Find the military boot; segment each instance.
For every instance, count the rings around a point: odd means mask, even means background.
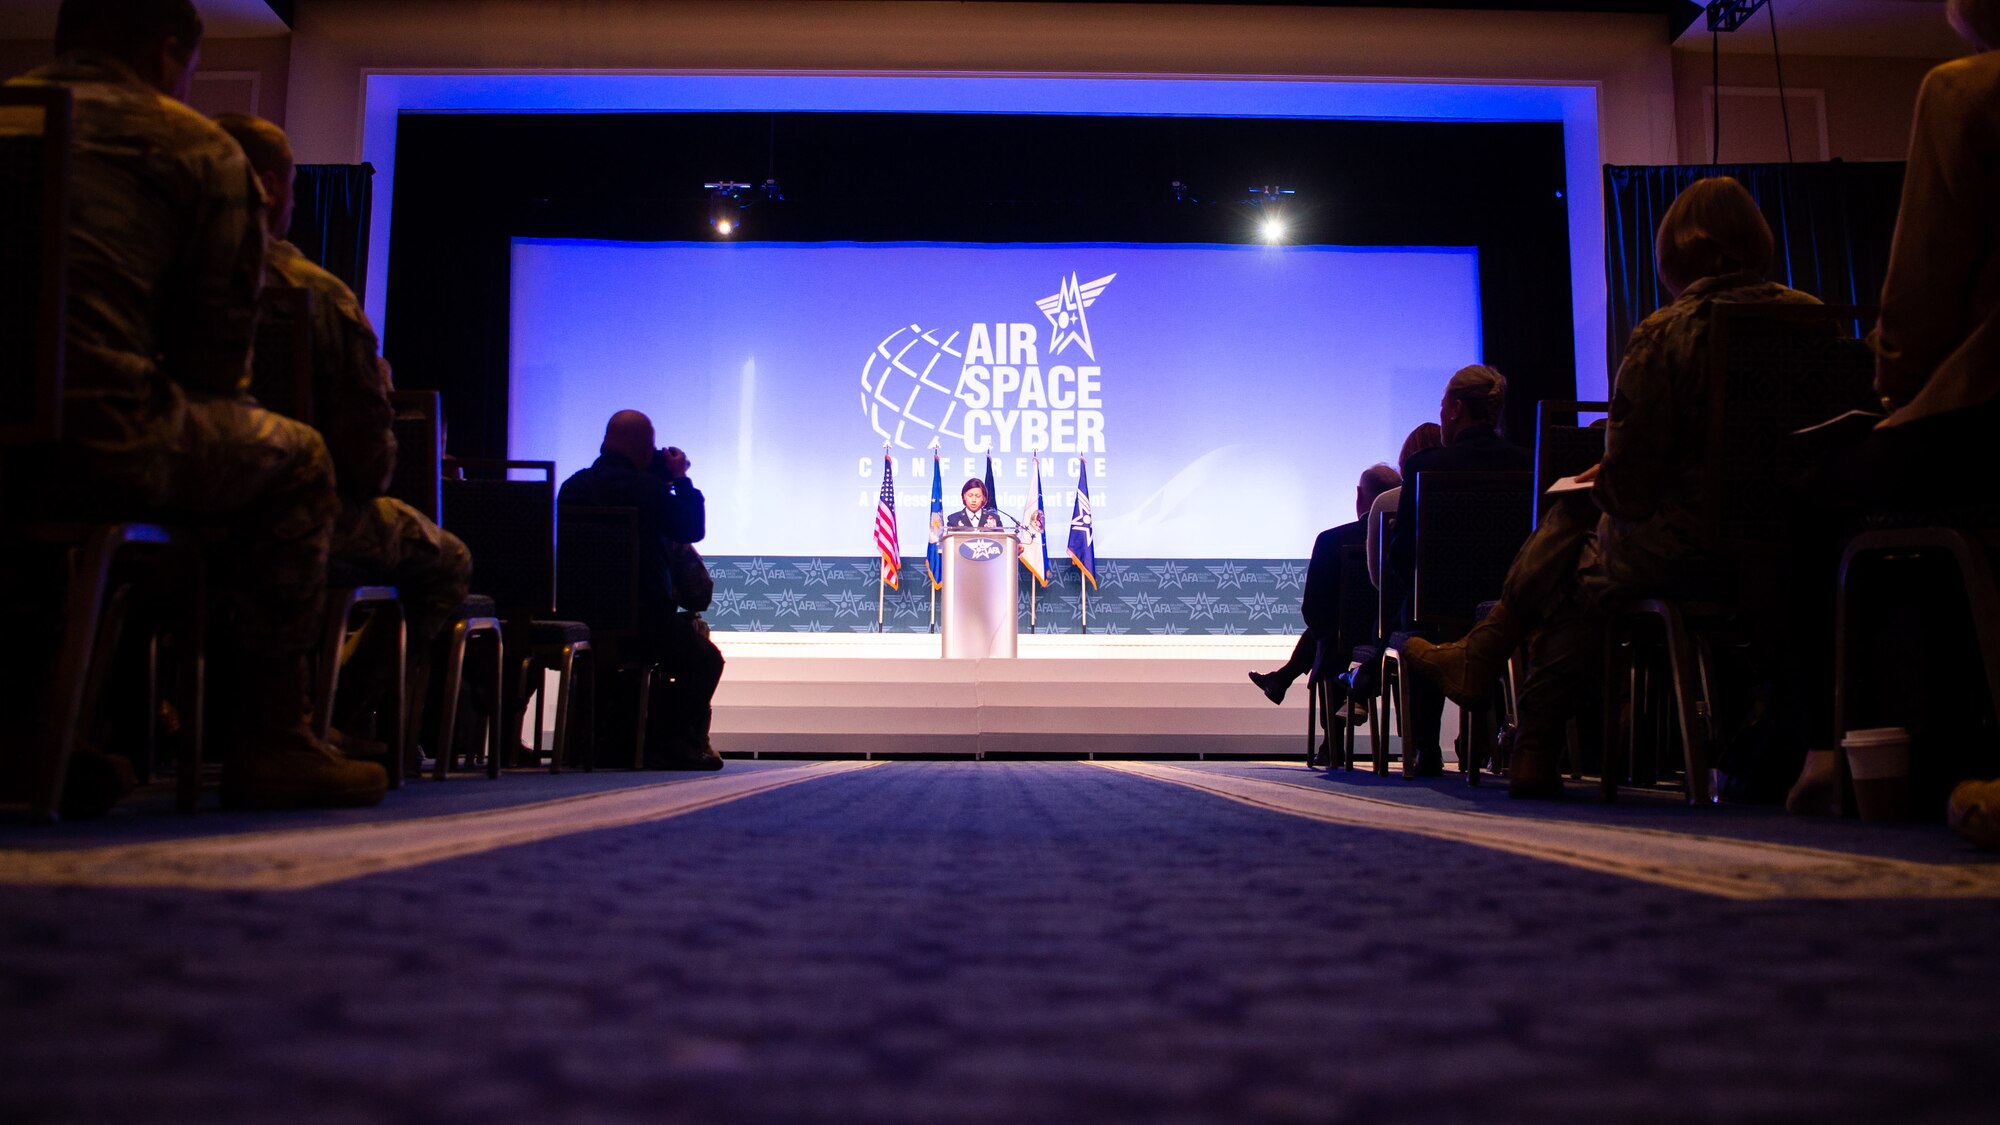
[[[1440,688],[1451,699],[1463,707],[1482,707],[1488,704],[1493,687],[1523,639],[1515,616],[1502,601],[1460,641],[1438,645],[1418,636],[1410,636],[1402,653],[1414,669]]]
[[[387,790],[387,774],[378,763],[350,760],[311,732],[305,659],[301,656],[247,665],[216,693],[219,725],[225,730],[222,799],[225,807],[251,809],[358,807],[379,804]]]

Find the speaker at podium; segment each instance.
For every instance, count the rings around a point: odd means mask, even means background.
[[[946,530],[941,538],[943,561],[942,657],[950,659],[1013,658],[1018,654],[1017,572],[1018,538],[1014,531],[963,528]]]

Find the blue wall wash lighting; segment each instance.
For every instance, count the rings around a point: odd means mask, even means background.
[[[1604,390],[1605,282],[1596,89],[1591,85],[1155,79],[871,77],[637,74],[368,74],[361,155],[378,169],[370,234],[368,310],[381,326],[385,321],[399,115],[406,113],[740,112],[967,113],[1494,122],[1515,121],[1560,122],[1563,135],[1577,394],[1600,398]]]

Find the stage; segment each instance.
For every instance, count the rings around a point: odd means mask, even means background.
[[[1296,639],[1288,636],[1170,636],[1022,634],[1016,659],[943,660],[937,635],[717,632],[712,636],[728,662],[716,697],[712,742],[723,754],[793,754],[876,757],[943,755],[982,758],[990,755],[1286,757],[1303,755],[1306,699],[1301,679],[1282,706],[1273,706],[1246,678],[1247,671],[1275,669],[1286,660]]]

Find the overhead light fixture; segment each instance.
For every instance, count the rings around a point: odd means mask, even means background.
[[[719,237],[730,237],[742,227],[745,213],[752,204],[759,201],[769,202],[784,201],[782,191],[775,178],[769,178],[760,185],[730,180],[706,182],[702,186],[710,192],[708,220],[710,226]]]
[[[1268,244],[1282,244],[1289,234],[1289,224],[1285,215],[1284,198],[1296,194],[1295,190],[1275,185],[1251,186],[1248,190],[1248,204],[1256,212],[1259,235]]]

